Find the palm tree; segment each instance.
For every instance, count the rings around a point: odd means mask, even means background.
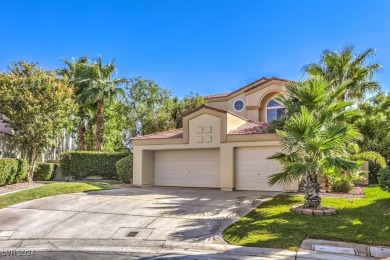
[[[68,60],[64,59],[62,60],[66,67],[59,70],[59,74],[64,77],[68,78],[70,82],[74,87],[74,91],[76,95],[76,101],[78,104],[78,111],[76,115],[78,128],[78,149],[83,151],[86,150],[86,133],[85,120],[86,116],[85,105],[80,98],[80,93],[84,92],[87,86],[85,83],[80,82],[83,76],[83,72],[88,64],[87,65],[88,60],[86,56],[83,56],[77,59]]]
[[[350,159],[350,155],[347,151],[347,146],[359,139],[360,135],[351,124],[347,123],[346,119],[355,116],[358,112],[349,108],[354,102],[339,99],[347,92],[349,81],[330,87],[330,82],[321,77],[314,77],[302,82],[291,83],[286,87],[287,95],[278,97],[278,102],[287,108],[287,113],[284,119],[282,127],[276,131],[281,138],[281,144],[284,152],[276,153],[268,159],[277,160],[284,169],[279,173],[270,176],[269,181],[270,186],[279,183],[289,183],[294,180],[300,180],[305,191],[304,207],[316,208],[321,205],[320,187],[318,178],[320,174],[329,173],[342,173],[357,170],[359,164]]]
[[[350,81],[347,87],[347,92],[340,98],[345,99],[353,99],[360,100],[364,98],[366,93],[373,92],[380,90],[380,86],[377,82],[372,80],[375,73],[382,70],[381,65],[375,63],[371,64],[367,64],[367,60],[375,55],[375,49],[368,49],[360,54],[354,54],[354,46],[346,46],[342,51],[333,51],[325,50],[318,64],[309,64],[302,69],[311,76],[320,76],[333,83],[332,86],[337,86],[346,81]]]
[[[83,75],[79,81],[79,83],[83,83],[87,84],[87,88],[80,95],[80,99],[87,104],[91,104],[96,107],[96,138],[97,140],[96,147],[98,151],[103,151],[104,120],[103,118],[104,114],[104,105],[105,101],[111,102],[119,95],[124,95],[124,91],[118,86],[127,81],[125,78],[112,78],[115,71],[114,61],[112,61],[106,65],[104,65],[100,56],[91,64],[85,67],[84,66]]]

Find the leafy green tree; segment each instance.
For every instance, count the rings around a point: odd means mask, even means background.
[[[67,80],[63,78],[59,78],[56,72],[43,70],[35,64],[24,62],[17,62],[8,67],[8,72],[0,74],[0,115],[6,118],[7,125],[12,128],[15,132],[12,140],[19,148],[27,153],[28,165],[28,182],[33,180],[34,167],[38,156],[51,146],[62,133],[65,128],[71,123],[71,117],[76,111],[76,106],[73,99],[73,89]]]
[[[367,93],[380,90],[380,86],[378,82],[372,80],[375,73],[381,71],[382,67],[376,63],[369,63],[366,61],[375,55],[375,49],[366,49],[363,53],[359,54],[354,53],[354,46],[348,46],[340,51],[335,51],[325,50],[323,53],[319,63],[309,64],[302,69],[311,76],[321,76],[331,83],[332,86],[337,86],[348,80],[347,90],[341,98],[344,99],[353,99],[362,100]]]
[[[105,109],[104,120],[105,124],[104,125],[105,130],[104,141],[104,150],[112,152],[113,151],[123,151],[124,146],[123,142],[122,137],[123,132],[126,126],[125,115],[125,108],[123,103],[119,101],[115,101],[108,104]]]
[[[130,79],[125,89],[126,94],[125,95],[126,123],[127,123],[126,129],[129,135],[132,136],[143,135],[174,128],[175,126],[172,116],[173,105],[171,93],[170,91],[160,87],[160,86],[151,80],[147,80],[139,77],[138,78]]]
[[[320,186],[318,178],[320,174],[343,173],[357,170],[359,164],[351,160],[347,147],[359,139],[360,135],[352,125],[347,123],[347,119],[358,114],[356,110],[349,109],[353,101],[344,101],[340,98],[346,93],[349,81],[329,88],[330,82],[320,77],[314,77],[301,82],[289,84],[286,88],[287,94],[278,98],[278,102],[288,109],[282,125],[283,126],[275,131],[279,135],[284,152],[277,153],[269,158],[279,161],[283,168],[282,172],[270,176],[269,181],[270,186],[279,183],[289,183],[295,180],[300,180],[305,191],[304,207],[317,208],[321,203],[321,198],[319,194]]]
[[[359,143],[362,152],[371,151],[375,151],[384,157],[387,164],[390,164],[390,94],[379,93],[358,107],[363,113],[363,115],[354,119],[353,122],[362,134],[363,138]],[[376,163],[370,165],[370,182],[375,183],[377,182],[377,173],[381,165],[377,161]]]
[[[91,64],[85,66],[77,83],[83,84],[87,84],[87,86],[79,95],[81,100],[86,104],[92,105],[96,107],[96,147],[98,151],[103,151],[104,135],[104,112],[105,102],[108,103],[115,101],[119,95],[123,95],[124,91],[120,86],[124,83],[126,83],[126,79],[122,78],[114,78],[115,69],[114,61],[110,61],[108,64],[104,65],[100,56]]]
[[[185,96],[182,100],[176,97],[172,98],[173,108],[172,115],[175,125],[176,128],[181,128],[183,127],[182,122],[182,115],[202,105],[206,104],[206,102],[204,98],[197,93],[191,92],[190,93],[190,94]]]

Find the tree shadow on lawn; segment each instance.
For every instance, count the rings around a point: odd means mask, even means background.
[[[282,248],[296,250],[305,238],[332,240],[378,245],[390,245],[390,198],[374,199],[370,200],[358,199],[324,199],[324,205],[337,208],[337,214],[332,216],[311,216],[303,215],[290,211],[291,205],[302,203],[303,197],[283,195],[278,195],[273,201],[267,202],[251,212],[224,231],[224,238],[231,243],[236,244],[250,246]]]

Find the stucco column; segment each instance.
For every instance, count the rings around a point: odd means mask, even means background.
[[[133,184],[137,186],[142,186],[142,150],[135,146],[133,149],[132,154],[133,152]]]
[[[234,189],[234,149],[231,145],[227,144],[221,144],[220,155],[220,184],[221,190],[226,191],[233,191]]]
[[[148,151],[142,150],[142,149],[135,146],[133,150],[133,183],[135,186],[144,187],[149,187],[154,185],[154,151]]]

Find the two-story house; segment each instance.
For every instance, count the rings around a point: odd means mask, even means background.
[[[273,99],[279,94],[284,92],[287,80],[276,78],[262,78],[233,92],[213,95],[205,97],[207,104],[183,115],[183,128],[133,138],[133,184],[139,186],[171,186],[219,188],[226,191],[239,190],[290,191],[298,190],[298,182],[287,186],[278,184],[271,187],[268,184],[268,177],[282,169],[277,162],[266,158],[281,150],[277,135],[268,131],[268,122],[284,114],[285,109]]]

